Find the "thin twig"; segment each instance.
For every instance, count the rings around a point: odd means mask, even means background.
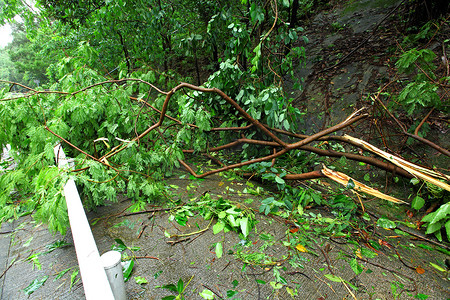
[[[212,289],[205,284],[202,283],[202,286],[214,293],[218,298],[223,299],[225,299],[217,293]]]
[[[169,211],[172,209],[170,208],[157,208],[159,209],[154,209],[142,211],[136,212],[128,213],[118,216],[118,218],[126,217],[127,216],[143,214],[152,213],[162,211]]]
[[[186,237],[186,238],[174,241],[169,241],[165,242],[173,246],[174,245],[178,243],[184,242],[185,241],[190,240],[190,237]]]
[[[194,232],[183,234],[178,235],[176,234],[171,235],[170,238],[177,237],[184,237],[193,235],[205,232],[206,231],[209,229],[211,224],[213,220],[213,218],[211,218],[211,220],[207,226],[207,227],[201,230],[196,231]]]
[[[18,254],[16,258],[14,258],[7,268],[4,270],[0,276],[0,279],[4,276],[9,269],[10,269],[20,256],[20,254]]]
[[[132,258],[139,259],[152,259],[159,260],[159,258],[151,256],[135,256]]]
[[[146,227],[148,227],[148,226],[146,223],[142,228],[137,238],[139,239],[142,235]]]

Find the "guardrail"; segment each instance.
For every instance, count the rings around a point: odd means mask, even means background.
[[[66,200],[68,215],[79,266],[81,276],[85,293],[86,299],[91,300],[113,300],[115,299],[103,265],[91,230],[81,201],[74,180],[69,179],[64,188],[64,193]],[[54,147],[54,151],[57,163],[60,168],[72,167],[72,161],[67,159],[63,150],[60,144]]]

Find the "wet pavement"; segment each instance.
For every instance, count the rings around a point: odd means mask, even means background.
[[[354,238],[354,242],[313,236],[304,244],[305,248],[297,247],[296,237],[304,233],[307,227],[294,228],[282,218],[258,213],[259,202],[267,196],[245,194],[245,181],[229,181],[217,175],[192,184],[189,179],[180,179],[176,176],[169,182],[188,204],[191,198],[197,200],[207,191],[213,200],[219,197],[230,199],[233,203],[255,209],[256,227],[250,233],[246,242],[234,231],[213,234],[213,227],[217,220],[206,220],[195,214],[189,218],[185,227],[169,219],[170,212],[157,206],[148,206],[148,213],[131,214],[125,210],[132,202],[122,197],[117,203],[101,207],[88,215],[100,254],[108,252],[118,239],[130,248],[122,253],[122,260],[128,260],[134,256],[135,265],[130,279],[126,284],[128,299],[160,299],[177,293],[158,287],[183,281],[185,299],[204,299],[199,295],[206,290],[217,299],[450,299],[448,273],[444,263],[446,255],[438,251],[435,245],[395,231],[378,228],[372,229],[381,245],[377,251],[362,239]],[[29,215],[11,223],[2,225],[0,237],[0,277],[1,299],[84,299],[84,293],[79,275],[71,282],[71,276],[77,265],[75,250],[72,244],[70,230],[65,237],[50,234],[45,225],[35,223]],[[44,284],[28,297],[24,290],[32,281],[49,276]],[[62,240],[71,245],[49,251],[49,245]],[[220,242],[224,245],[222,258],[217,257],[215,244]],[[138,284],[136,277],[145,278],[149,283]],[[306,212],[320,213],[325,217],[328,211],[311,210]],[[70,268],[64,275],[58,278],[62,271]]]

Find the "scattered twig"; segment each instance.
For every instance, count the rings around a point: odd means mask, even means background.
[[[326,282],[315,274],[314,273],[314,277],[315,277],[319,280],[326,284],[335,294],[337,294],[333,288],[332,285]]]
[[[207,226],[207,227],[201,230],[196,231],[194,232],[183,234],[178,235],[176,234],[171,235],[170,238],[177,237],[185,237],[197,234],[202,233],[208,230],[209,229],[211,224],[213,220],[213,218],[212,218],[208,225]]]
[[[334,271],[332,269],[332,265],[328,255],[316,242],[312,239],[313,242],[317,248],[321,251],[323,255],[326,260],[328,269],[329,269],[330,273],[334,275]]]
[[[167,243],[173,246],[174,245],[185,241],[190,240],[190,237],[188,237],[178,240],[172,241],[168,241],[165,243]]]
[[[418,136],[419,135],[419,131],[422,126],[434,110],[434,106],[429,112],[422,120],[420,123],[416,128],[414,132],[414,134]]]
[[[204,231],[202,232],[195,237],[186,244],[190,244],[205,233],[207,231]]]
[[[163,211],[169,211],[172,209],[170,208],[156,208],[158,209],[154,209],[142,211],[136,212],[128,213],[118,216],[118,218],[126,217],[127,216],[143,214],[158,212]]]
[[[214,293],[218,298],[223,299],[225,299],[217,293],[211,288],[205,284],[202,283],[202,286]]]
[[[149,226],[146,224],[142,227],[142,228],[137,238],[139,239],[142,235],[144,231],[146,228],[147,227]]]
[[[312,278],[311,278],[306,274],[300,271],[293,271],[295,272],[291,272],[285,273],[289,275],[294,275],[299,274],[303,276],[312,281],[313,281]]]
[[[7,268],[4,270],[0,276],[0,280],[6,273],[13,265],[20,256],[20,254],[18,254],[16,258],[14,258]]]
[[[412,270],[416,270],[416,268],[410,266],[403,261],[398,251],[396,249],[395,251],[400,262],[406,267]]]
[[[422,137],[418,135],[418,131],[425,121],[429,116],[433,110],[431,110],[428,114],[422,121],[416,129],[414,134],[408,132],[406,128],[389,110],[379,98],[380,93],[379,93],[374,97],[372,97],[372,99],[377,101],[394,121],[396,122],[404,135],[415,139],[433,148],[438,151],[447,156],[450,156],[450,151],[434,143],[429,140]]]
[[[154,259],[159,260],[159,258],[151,256],[135,256],[132,258],[139,259]]]

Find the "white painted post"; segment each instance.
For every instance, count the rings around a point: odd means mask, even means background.
[[[108,279],[101,261],[99,253],[91,230],[74,181],[75,180],[69,179],[64,188],[64,193],[66,200],[67,207],[70,224],[75,247],[86,299],[91,300],[114,300],[114,298]],[[63,167],[66,165],[70,167],[60,144],[54,147],[55,156],[59,167]]]
[[[124,279],[123,274],[123,270],[121,260],[121,253],[118,251],[109,251],[101,255],[101,259],[109,282],[114,296],[116,300],[127,300]]]

